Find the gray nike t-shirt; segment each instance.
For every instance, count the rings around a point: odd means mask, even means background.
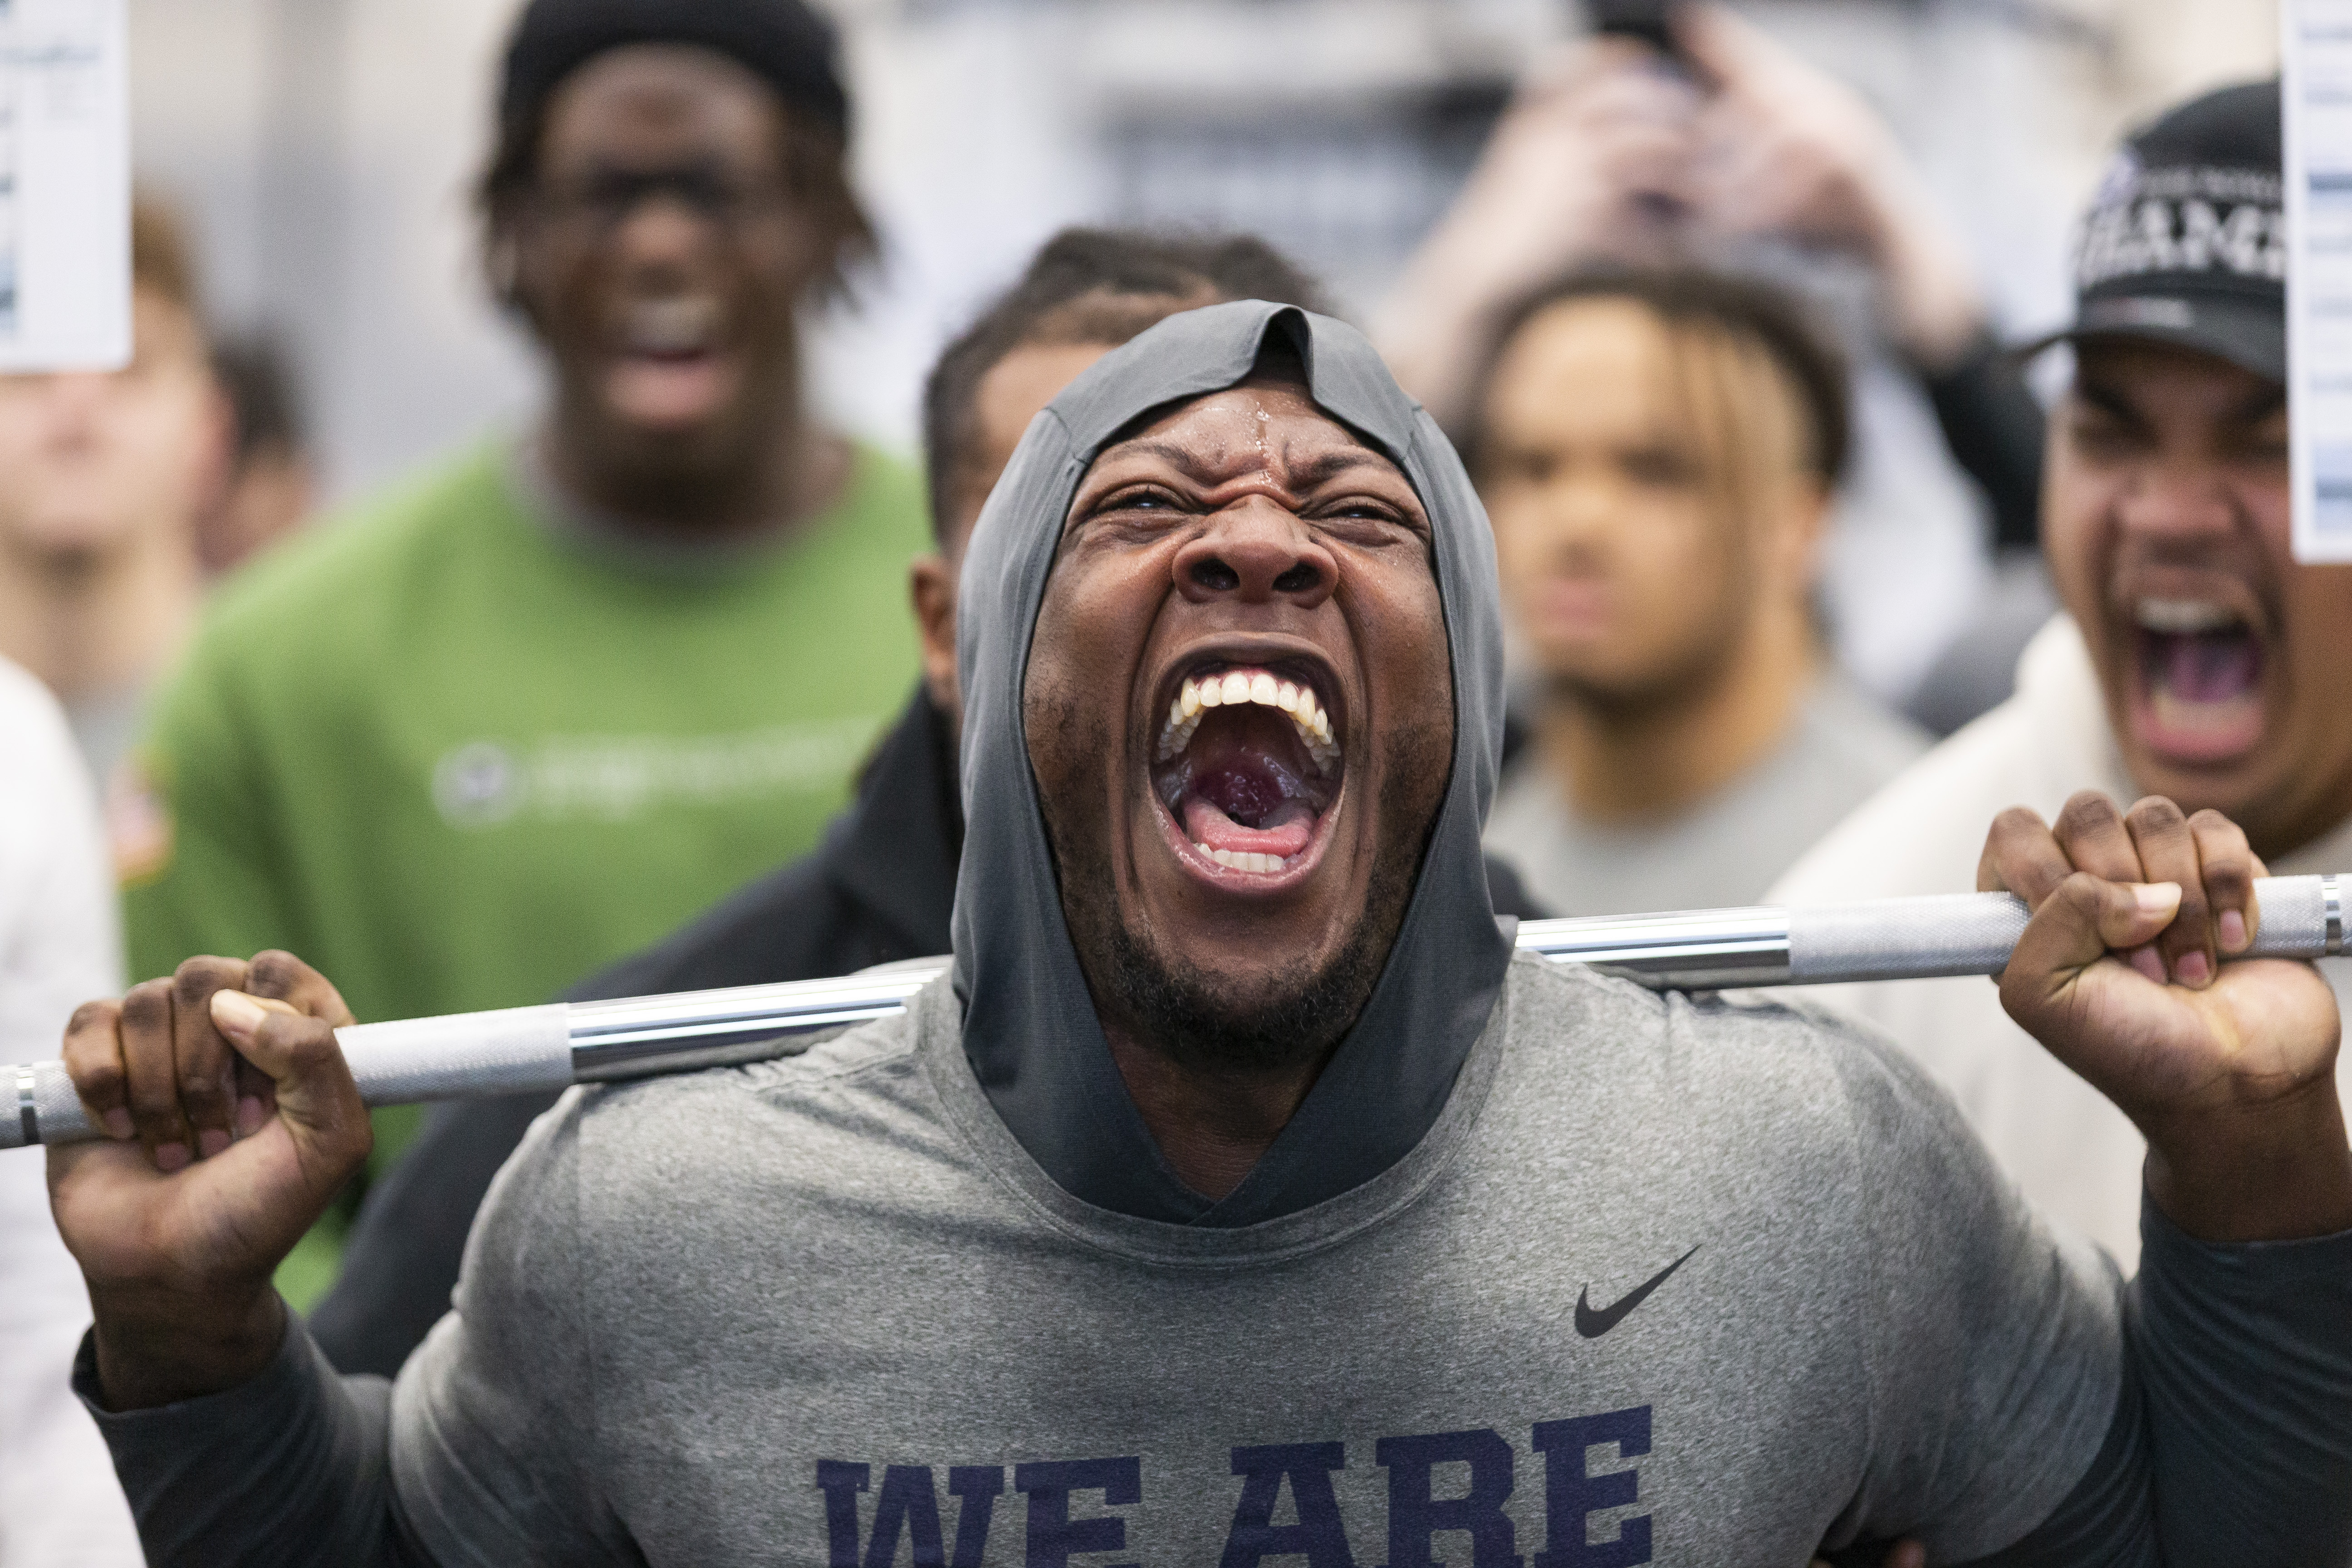
[[[771,1065],[573,1095],[541,1122],[488,1200],[453,1312],[400,1377],[391,1405],[391,1475],[405,1525],[436,1563],[1376,1564],[1803,1563],[1822,1540],[1916,1531],[1937,1562],[1963,1562],[2025,1534],[2070,1490],[2106,1432],[2118,1390],[2118,1284],[2100,1256],[2053,1242],[1999,1180],[1943,1099],[1902,1059],[1856,1034],[1798,1013],[1694,1002],[1523,959],[1436,1127],[1402,1163],[1338,1199],[1258,1226],[1202,1229],[1122,1217],[1080,1204],[1046,1181],[995,1116],[960,1051],[951,994],[933,986],[910,1013]],[[331,1394],[298,1344],[278,1375]],[[320,1542],[321,1561],[367,1562],[363,1546]]]

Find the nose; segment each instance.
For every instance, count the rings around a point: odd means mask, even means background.
[[[2124,531],[2157,542],[2190,543],[2235,531],[2242,515],[2224,468],[2187,455],[2148,462],[2129,475],[2116,505],[2116,516]]]
[[[683,201],[665,194],[638,201],[623,217],[612,232],[611,246],[624,265],[638,275],[666,280],[689,271],[704,248],[709,228]]]
[[[1252,605],[1285,602],[1302,609],[1312,609],[1328,599],[1338,583],[1339,561],[1302,519],[1269,497],[1253,496],[1213,515],[1208,527],[1177,552],[1172,569],[1177,591],[1192,603],[1207,604],[1224,599]]]

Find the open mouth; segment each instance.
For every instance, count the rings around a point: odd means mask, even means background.
[[[2171,760],[2191,763],[2226,761],[2242,754],[2260,742],[2263,730],[2265,646],[2256,627],[2235,607],[2210,600],[2146,597],[2130,605],[2137,660],[2133,724],[2144,744]]]
[[[630,306],[622,323],[612,384],[615,401],[632,416],[650,422],[664,423],[701,418],[725,395],[726,365],[721,352],[722,314],[716,301],[704,298],[675,298],[641,301]]]
[[[1311,868],[1337,816],[1344,767],[1330,696],[1311,672],[1221,663],[1201,666],[1187,673],[1168,701],[1153,749],[1150,773],[1153,795],[1165,812],[1181,858],[1212,876],[1286,880]]]

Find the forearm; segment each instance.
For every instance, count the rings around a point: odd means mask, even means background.
[[[223,1392],[150,1408],[112,1411],[100,1394],[97,1346],[88,1340],[75,1365],[74,1383],[111,1451],[150,1562],[158,1565],[262,1563],[299,1568],[430,1568],[432,1562],[400,1521],[389,1477],[389,1387],[378,1379],[340,1380],[319,1354],[305,1331],[288,1313],[280,1343],[256,1376]]]

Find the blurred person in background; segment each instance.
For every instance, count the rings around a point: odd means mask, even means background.
[[[2276,875],[2352,870],[2352,567],[2298,565],[2291,557],[2279,89],[2274,81],[2217,91],[2178,108],[2128,141],[2089,212],[2078,257],[2074,384],[2050,422],[2045,552],[2067,612],[2037,635],[2021,664],[2016,695],[1929,754],[1804,857],[1768,898],[1799,905],[1966,890],[1979,884],[1977,846],[1920,826],[1926,811],[1993,812],[2021,805],[2054,820],[2074,791],[2101,789],[2121,803],[2149,794],[2230,816]],[[1953,1092],[1986,1142],[2040,1207],[2093,1236],[2128,1267],[2138,1251],[2137,1173],[2146,1143],[2127,1120],[2068,1073],[2045,1071],[1982,981],[1933,980],[1835,989],[1827,999],[1881,1024]],[[2186,977],[2206,959],[2169,939],[2134,962]],[[2352,960],[2320,964],[2342,999],[2352,1001]],[[2247,932],[2223,926],[2221,950],[2242,951]]]
[[[213,375],[191,246],[175,214],[152,195],[134,201],[131,221],[132,358],[121,370],[0,374],[0,654],[33,671],[60,698],[92,778],[107,786],[135,735],[151,689],[163,677],[194,628],[205,585],[196,546],[197,517],[225,472],[230,439],[228,409]]]
[[[818,978],[946,952],[963,826],[955,758],[961,711],[956,667],[956,601],[964,546],[989,495],[1034,416],[1094,361],[1171,314],[1227,300],[1263,299],[1323,310],[1322,288],[1256,238],[1068,230],[1047,241],[1018,280],[943,351],[927,380],[922,416],[934,543],[909,574],[923,668],[920,683],[860,777],[856,797],[813,854],[753,881],[663,942],[609,968],[568,994],[573,1001]],[[535,1117],[558,1098],[550,1093],[436,1107],[407,1157],[371,1191],[352,1235],[342,1275],[310,1319],[313,1335],[339,1370],[394,1374],[450,1305],[467,1232],[493,1177]],[[1530,913],[1507,871],[1492,873],[1497,910]]]
[[[1513,865],[1537,901],[1566,916],[1750,902],[1810,844],[1919,754],[1927,737],[1860,690],[1826,656],[1814,607],[1819,547],[1849,447],[1848,388],[1843,359],[1795,299],[1767,283],[1695,270],[1586,271],[1535,291],[1501,322],[1491,366],[1474,394],[1469,463],[1493,525],[1506,607],[1539,688],[1529,740],[1507,771],[1485,834],[1489,849]]]
[[[849,118],[832,26],[800,0],[532,0],[505,51],[495,141],[478,185],[488,280],[544,354],[551,384],[546,407],[520,438],[490,440],[339,524],[310,531],[226,584],[140,751],[152,853],[130,869],[124,902],[132,973],[165,973],[190,953],[296,948],[335,964],[355,1009],[378,1019],[536,1003],[660,935],[761,868],[811,847],[902,698],[918,663],[900,584],[927,535],[913,469],[813,423],[803,386],[800,312],[842,291],[876,239],[845,172]],[[288,1264],[287,1296],[305,1307],[331,1276],[339,1227],[332,1215]],[[416,1124],[414,1110],[382,1120],[378,1170]]]
[[[316,500],[316,477],[293,368],[275,338],[257,333],[222,340],[214,348],[214,373],[231,405],[235,436],[226,479],[197,522],[197,544],[200,562],[207,573],[218,576],[293,531],[309,518]]]
[[[1699,265],[1719,272],[1761,272],[1803,289],[1823,309],[1841,304],[1840,279],[1858,270],[1869,319],[1842,321],[1852,358],[1869,363],[1891,356],[1917,391],[1891,376],[1866,377],[1856,440],[1861,458],[1877,443],[1877,490],[1851,498],[1863,511],[1895,508],[1926,475],[1888,469],[1923,457],[1941,467],[1933,447],[1906,454],[1887,398],[1926,399],[1951,457],[1981,488],[1997,547],[2031,549],[2035,538],[2042,411],[2013,365],[1998,354],[1975,266],[1894,134],[1861,95],[1720,5],[1676,7],[1672,56],[1627,36],[1603,35],[1580,44],[1529,83],[1497,126],[1463,193],[1408,267],[1381,311],[1381,342],[1402,382],[1451,429],[1471,417],[1478,346],[1492,342],[1498,318],[1535,288],[1581,264]],[[1885,671],[1859,672],[1884,689]]]
[[[41,1150],[0,1152],[0,1568],[131,1568],[145,1561],[106,1447],[68,1385],[72,1359],[92,1316],[86,1288],[51,1219]],[[91,786],[55,698],[25,670],[0,659],[0,1058],[16,1064],[56,1058],[61,1028],[93,986],[120,984],[121,963],[113,895]]]

